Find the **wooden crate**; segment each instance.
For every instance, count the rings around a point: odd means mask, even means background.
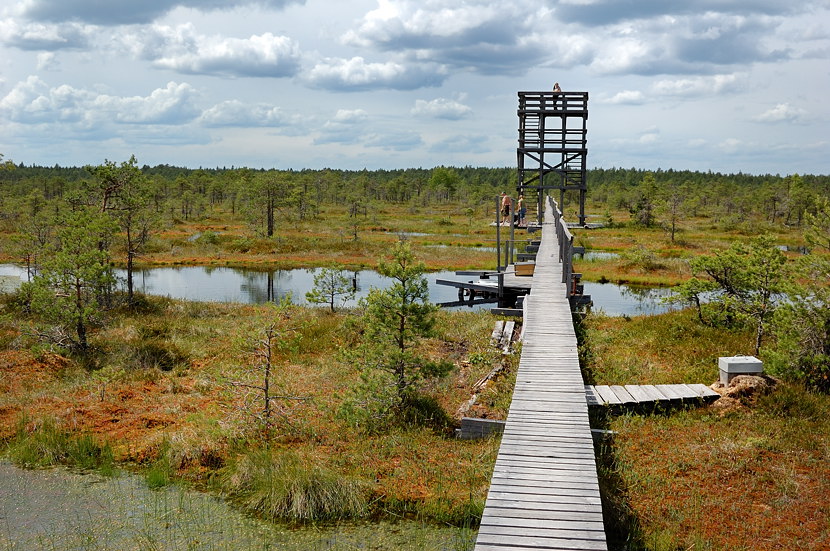
[[[535,266],[535,262],[521,262],[515,264],[515,276],[532,276],[534,272]]]

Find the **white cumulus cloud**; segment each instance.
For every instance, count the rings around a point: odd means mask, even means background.
[[[328,121],[326,125],[353,124],[362,123],[368,121],[368,113],[362,109],[356,109],[352,110],[346,109],[339,109],[336,113],[332,120]]]
[[[550,25],[552,12],[526,0],[504,3],[487,0],[471,0],[459,3],[442,0],[379,0],[378,8],[365,14],[358,27],[344,34],[342,40],[347,45],[387,52],[395,52],[412,60],[431,61],[444,65],[485,74],[497,74],[503,72],[518,74],[533,66],[538,66],[550,51],[549,33],[545,31]],[[559,43],[568,44],[560,33]]]
[[[611,97],[603,100],[598,100],[602,103],[613,104],[625,104],[636,105],[643,104],[646,100],[645,96],[641,91],[625,90],[617,93]]]
[[[461,119],[472,115],[472,108],[457,101],[443,98],[437,98],[433,100],[416,100],[415,105],[411,111],[412,115],[444,119],[455,120]]]
[[[400,63],[393,61],[378,63],[368,63],[361,56],[348,59],[336,58],[328,58],[320,62],[309,71],[307,81],[311,87],[345,91],[355,91],[371,89],[386,89],[409,90],[430,86],[439,86],[447,76],[445,69],[431,64]]]
[[[46,24],[22,22],[11,19],[0,20],[0,42],[22,50],[42,50],[49,51],[67,49],[83,49],[87,47],[94,31],[91,27],[75,23]]]
[[[285,112],[281,108],[262,103],[247,104],[237,100],[229,100],[220,103],[204,111],[199,118],[199,122],[207,126],[216,127],[292,127],[301,123],[300,117]]]
[[[344,144],[354,144],[364,142],[366,137],[365,128],[369,120],[369,115],[364,109],[339,109],[332,118],[328,120],[323,124],[319,134],[314,140],[315,144],[335,143]]]
[[[715,95],[740,91],[745,87],[747,78],[745,74],[738,73],[707,76],[699,76],[679,79],[658,81],[651,87],[654,93],[661,96],[675,96],[682,97]]]
[[[290,38],[269,33],[242,38],[203,35],[198,33],[190,23],[174,27],[155,25],[139,33],[126,36],[125,42],[143,58],[151,61],[155,66],[187,74],[204,74],[237,77],[291,77],[299,70],[301,54],[298,44]]]
[[[154,90],[147,96],[118,96],[98,93],[92,90],[77,88],[64,84],[52,88],[37,76],[31,76],[19,83],[4,97],[0,99],[0,112],[13,121],[24,123],[69,123],[84,127],[100,124],[122,123],[129,124],[177,124],[191,120],[198,114],[192,102],[197,93],[189,84],[170,82],[165,87]]]
[[[24,0],[23,5],[23,13],[28,17],[35,20],[54,21],[79,20],[102,25],[137,24],[148,23],[179,7],[188,7],[204,11],[230,9],[239,6],[258,4],[274,9],[279,9],[290,3],[295,3],[294,0],[143,0],[135,1],[97,0]],[[304,3],[300,0],[296,3]]]
[[[805,120],[807,112],[803,109],[792,106],[788,103],[781,103],[754,118],[756,121],[764,123],[795,122],[801,122]]]

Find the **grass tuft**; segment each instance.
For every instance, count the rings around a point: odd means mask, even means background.
[[[99,443],[89,434],[74,435],[62,429],[52,419],[47,419],[33,430],[27,430],[26,418],[21,418],[15,437],[7,444],[6,455],[14,464],[26,468],[40,468],[61,465],[87,470],[95,470],[108,477],[115,473],[113,452],[109,443]]]
[[[369,485],[366,481],[341,475],[326,468],[305,460],[293,452],[273,452],[263,448],[244,455],[227,469],[222,481],[223,488],[245,509],[267,520],[284,520],[294,522],[305,522],[355,519],[367,516],[369,512]]]

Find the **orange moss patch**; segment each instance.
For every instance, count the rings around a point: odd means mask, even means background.
[[[827,434],[816,434],[816,449],[793,449],[770,434],[778,423],[768,418],[759,419],[750,412],[744,415],[732,415],[726,420],[715,421],[710,417],[679,426],[669,420],[649,419],[621,433],[617,441],[629,503],[644,530],[646,542],[651,534],[670,533],[679,549],[707,545],[707,549],[767,551],[788,549],[821,550],[830,547],[830,501],[830,466],[825,457],[830,438]]]
[[[13,434],[22,414],[35,421],[49,417],[56,418],[60,425],[80,433],[89,432],[116,444],[130,443],[130,451],[123,450],[124,454],[146,455],[145,447],[153,446],[159,432],[172,432],[187,425],[186,416],[204,410],[215,398],[207,397],[193,390],[193,379],[178,378],[175,393],[168,380],[161,383],[135,381],[102,386],[90,385],[62,391],[49,390],[57,380],[57,374],[66,367],[67,360],[57,355],[47,355],[38,361],[27,352],[0,351],[0,386],[5,404],[0,405],[0,439],[9,439]]]
[[[37,360],[29,351],[5,350],[0,350],[0,394],[13,395],[40,386],[56,379],[57,375],[67,366],[67,359],[55,354],[45,354]]]

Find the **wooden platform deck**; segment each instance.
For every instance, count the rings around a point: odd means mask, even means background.
[[[576,340],[569,303],[565,293],[554,228],[546,222],[542,229],[542,240],[524,317],[523,344],[514,393],[495,466],[475,548],[479,551],[545,549],[572,550],[607,550],[592,437],[589,424],[586,392],[579,365]],[[548,206],[545,221],[552,220],[552,214]]]
[[[667,404],[684,402],[691,403],[697,403],[717,400],[721,395],[702,384],[674,384],[667,385],[586,385],[585,390],[588,406],[626,406],[646,404],[651,405],[663,403]]]

